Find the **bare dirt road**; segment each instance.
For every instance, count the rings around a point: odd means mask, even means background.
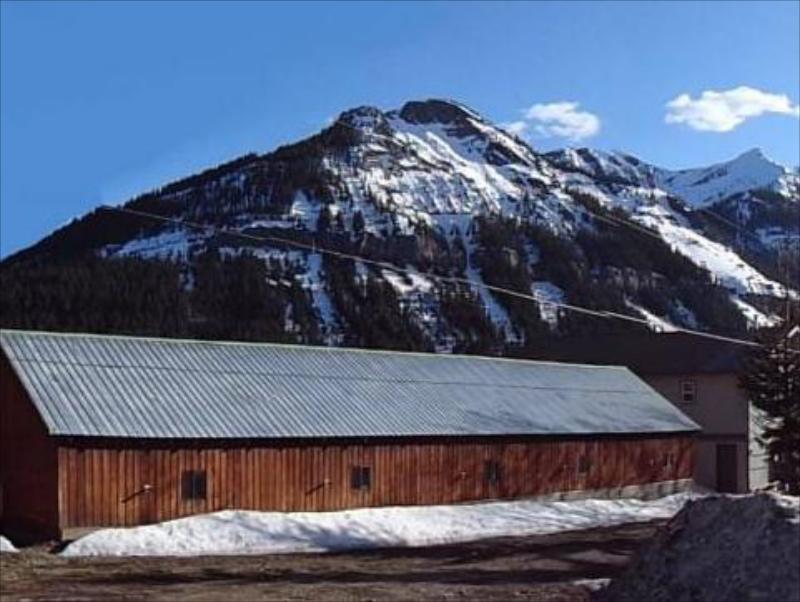
[[[376,550],[335,554],[177,558],[62,558],[40,548],[0,556],[0,597],[4,600],[71,600],[94,601],[136,600],[179,600],[236,602],[250,600],[366,601],[371,600],[501,600],[588,601],[589,589],[572,583],[576,580],[614,577],[627,563],[631,556],[661,523],[652,522],[552,535],[497,539],[447,546]]]

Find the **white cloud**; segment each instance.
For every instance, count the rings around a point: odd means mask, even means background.
[[[555,137],[564,138],[574,142],[596,135],[600,130],[601,120],[595,115],[587,111],[579,111],[579,103],[567,101],[542,104],[535,104],[525,111],[525,117],[533,126],[535,132],[544,137]]]
[[[730,132],[748,119],[768,113],[784,114],[800,118],[800,106],[792,104],[788,96],[770,93],[746,86],[742,86],[724,91],[705,90],[695,99],[685,92],[667,103],[666,123],[684,123],[693,129],[701,131]]]
[[[518,136],[523,136],[528,128],[528,124],[524,121],[519,120],[500,124],[500,127],[512,134]]]

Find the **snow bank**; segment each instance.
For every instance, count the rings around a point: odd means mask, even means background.
[[[615,580],[599,595],[599,601],[621,602],[647,600],[652,602],[732,600],[800,601],[800,498],[770,494],[753,495],[712,497],[688,503],[682,511],[662,529],[621,577]]]
[[[18,551],[8,539],[0,535],[0,553],[5,552],[16,552]]]
[[[293,513],[238,511],[225,511],[134,528],[99,530],[75,541],[61,553],[65,556],[86,556],[163,555],[172,556],[297,553],[380,547],[421,546],[454,543],[492,537],[543,534],[672,517],[692,495],[682,493],[652,501],[591,499],[561,502],[545,501],[517,501],[448,506],[417,506],[372,508],[322,513]]]

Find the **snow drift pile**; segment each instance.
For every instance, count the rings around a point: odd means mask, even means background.
[[[714,497],[690,502],[664,527],[625,572],[600,594],[599,601],[710,601],[748,600],[753,601],[800,601],[800,498],[767,494]]]
[[[17,552],[17,550],[11,542],[5,537],[0,535],[0,552]]]
[[[323,513],[303,512],[292,513],[241,511],[226,511],[190,517],[153,525],[121,529],[106,529],[92,533],[68,545],[61,554],[67,556],[87,556],[164,555],[171,556],[294,553],[382,547],[421,546],[453,543],[500,536],[543,534],[672,517],[691,496],[683,493],[652,501],[591,499],[565,502],[526,501],[502,502],[449,506],[418,506],[371,508]]]

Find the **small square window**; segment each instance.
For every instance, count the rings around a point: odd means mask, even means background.
[[[578,474],[585,474],[589,472],[591,468],[591,459],[587,455],[583,455],[578,458]]]
[[[185,500],[205,500],[207,489],[207,475],[206,471],[201,471],[191,470],[182,472],[181,487],[182,485],[182,498]]]
[[[691,403],[696,401],[697,392],[696,381],[692,380],[681,380],[681,398],[682,402],[687,403]]]
[[[484,474],[486,481],[490,484],[494,485],[498,484],[501,480],[501,467],[499,462],[490,460],[484,463]]]
[[[371,467],[367,466],[353,466],[351,472],[351,487],[354,489],[369,489],[371,486]]]

